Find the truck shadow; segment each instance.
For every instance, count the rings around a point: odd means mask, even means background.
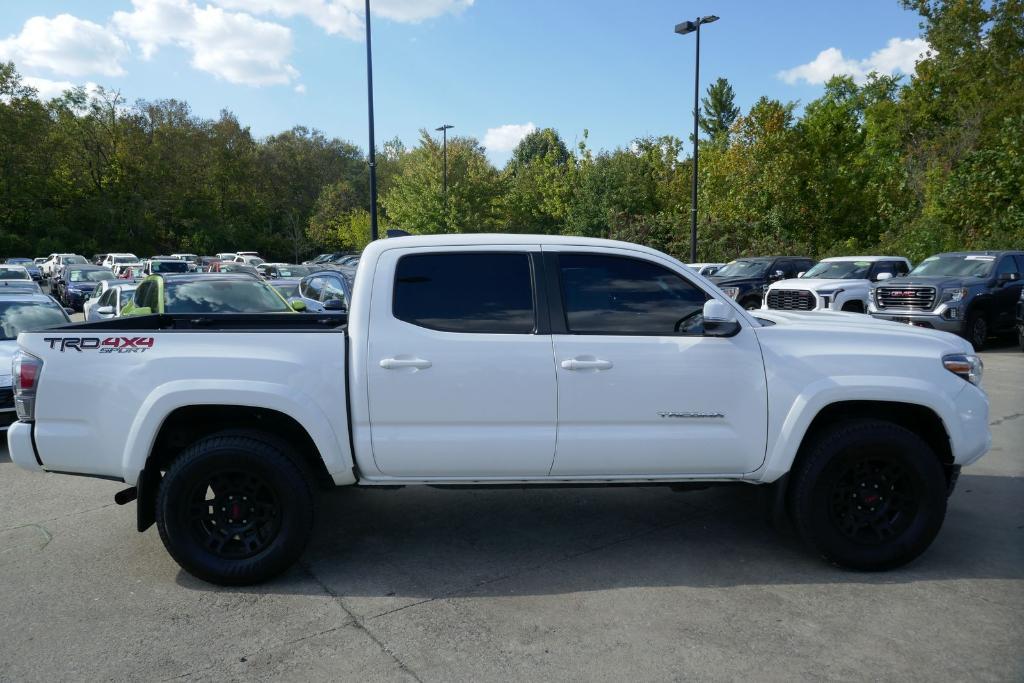
[[[943,530],[925,555],[903,569],[882,573],[857,573],[829,566],[804,547],[790,530],[771,527],[767,490],[750,486],[722,487],[678,494],[665,488],[444,490],[414,487],[384,491],[361,489],[340,490],[324,496],[314,537],[298,568],[265,585],[231,590],[258,593],[328,593],[377,613],[428,599],[449,597],[559,594],[627,587],[664,586],[712,587],[803,584],[888,584],[981,578],[1024,579],[1024,478],[964,475],[954,493]],[[220,590],[180,572],[177,582],[192,590]]]

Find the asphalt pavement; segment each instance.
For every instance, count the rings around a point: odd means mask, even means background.
[[[984,354],[994,442],[992,453],[963,473],[942,532],[926,554],[906,568],[882,574],[851,573],[827,566],[803,548],[790,531],[771,528],[761,492],[749,486],[677,494],[662,488],[547,490],[339,490],[324,496],[313,542],[298,566],[274,582],[255,588],[222,589],[185,575],[164,551],[156,530],[135,532],[135,505],[116,506],[112,495],[124,485],[104,481],[21,471],[0,453],[0,680],[369,680],[474,681],[498,679],[551,680],[751,679],[1024,680],[1024,353],[1008,345]]]

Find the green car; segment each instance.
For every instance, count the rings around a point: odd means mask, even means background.
[[[125,316],[173,313],[199,314],[230,313],[292,313],[306,309],[302,302],[289,303],[271,286],[249,275],[237,274],[154,274],[143,279],[136,290],[134,299],[121,310]]]

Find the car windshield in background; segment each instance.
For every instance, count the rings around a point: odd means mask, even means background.
[[[865,261],[837,261],[835,262],[823,262],[819,263],[806,272],[802,277],[806,278],[827,279],[867,279],[872,263]]]
[[[113,258],[113,264],[124,264],[137,263],[139,259],[129,256],[119,256]]]
[[[288,312],[292,310],[270,286],[255,280],[234,280],[199,279],[186,282],[166,282],[165,287],[165,313],[257,313]]]
[[[68,265],[81,264],[85,264],[89,263],[84,257],[78,256],[72,256],[64,258],[64,264]]]
[[[293,282],[295,283],[281,284],[276,284],[272,285],[281,295],[283,297],[287,299],[298,297],[299,282]]]
[[[104,269],[96,270],[69,270],[69,278],[70,282],[100,282],[106,280],[111,280],[116,279],[111,271]]]
[[[35,264],[32,260],[27,258],[8,258],[5,263],[13,265]]]
[[[768,268],[770,262],[764,261],[749,261],[737,260],[729,263],[722,267],[713,275],[716,277],[760,277]]]
[[[276,269],[278,277],[285,278],[299,278],[304,277],[311,272],[309,268],[304,266],[290,265],[285,266],[277,266]]]
[[[181,273],[188,272],[188,266],[187,262],[180,260],[169,260],[165,261],[151,261],[151,268],[153,273]]]
[[[996,257],[985,255],[957,255],[955,256],[935,256],[927,258],[923,261],[908,274],[911,276],[986,277],[990,273]]]
[[[0,340],[6,341],[16,339],[20,332],[39,330],[65,324],[68,320],[62,309],[52,303],[14,302],[0,302]]]
[[[31,279],[27,272],[23,269],[19,268],[4,268],[0,267],[0,280],[20,280]]]

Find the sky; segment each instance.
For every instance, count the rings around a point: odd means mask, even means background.
[[[695,35],[674,35],[675,23],[711,13],[722,19],[701,29],[701,91],[718,76],[728,78],[744,111],[762,95],[803,104],[819,96],[825,79],[837,72],[862,80],[869,71],[908,73],[927,46],[920,36],[919,17],[893,0],[514,0],[370,0],[377,146],[396,136],[413,146],[421,129],[448,123],[455,127],[449,134],[475,136],[487,147],[489,158],[500,166],[523,135],[535,128],[554,127],[571,146],[589,130],[588,144],[596,150],[623,147],[640,136],[672,134],[685,139],[692,128]],[[71,85],[96,83],[119,92],[129,101],[174,98],[187,101],[197,116],[216,117],[223,108],[231,111],[260,138],[301,124],[367,147],[366,67],[362,0],[4,0],[0,20],[0,60],[11,60],[44,99]]]

